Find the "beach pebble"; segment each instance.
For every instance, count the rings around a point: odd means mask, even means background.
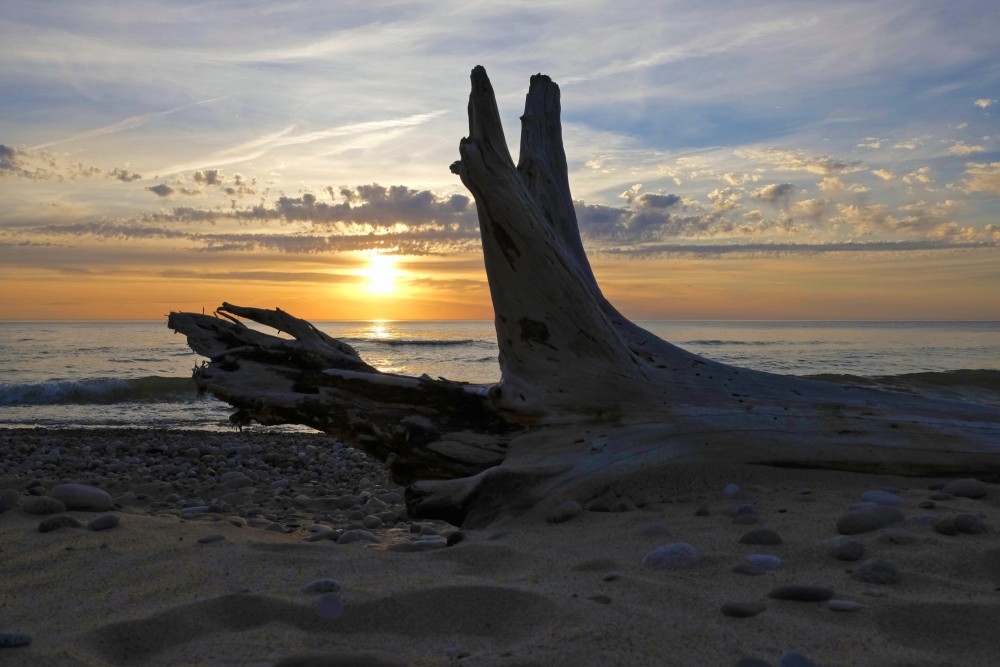
[[[987,527],[985,521],[979,516],[972,514],[959,514],[952,519],[958,532],[969,534],[980,534],[987,531]]]
[[[621,577],[620,571],[612,570],[604,574],[602,578],[603,580],[608,582],[613,581]]]
[[[315,594],[336,593],[340,592],[341,588],[340,584],[335,580],[331,578],[322,578],[310,581],[303,587],[302,592],[309,594]]]
[[[71,483],[59,485],[48,491],[47,495],[60,501],[70,510],[99,511],[106,511],[112,508],[113,500],[108,493],[98,488],[88,485]]]
[[[777,664],[777,667],[817,667],[817,664],[812,660],[806,656],[796,651],[790,651],[783,654],[780,658]]]
[[[750,576],[760,576],[766,574],[767,570],[763,568],[744,561],[742,561],[733,568],[732,572],[739,574]]]
[[[226,540],[225,536],[221,534],[212,534],[200,538],[196,541],[200,544],[209,544],[217,542],[221,542]]]
[[[93,531],[98,531],[105,530],[116,527],[119,523],[119,519],[118,516],[111,514],[107,514],[92,520],[87,524],[87,528]]]
[[[980,480],[971,478],[952,480],[945,484],[941,491],[957,497],[962,497],[975,499],[979,499],[985,497],[988,491],[988,486]]]
[[[698,563],[701,558],[701,552],[691,544],[684,542],[675,542],[658,547],[646,554],[643,560],[643,565],[653,569],[678,569],[690,567]]]
[[[862,582],[877,584],[890,584],[899,581],[899,574],[898,570],[894,564],[884,559],[873,558],[865,561],[856,566],[851,573],[851,577]]]
[[[639,533],[644,536],[651,537],[666,535],[669,531],[667,526],[665,523],[658,521],[646,523],[639,527]]]
[[[29,645],[31,643],[32,639],[30,635],[24,633],[10,632],[0,632],[0,648],[15,648]]]
[[[343,604],[338,593],[330,592],[323,595],[316,600],[314,607],[318,614],[323,617],[331,620],[339,618],[343,612]]]
[[[723,488],[723,495],[730,498],[735,497],[740,492],[740,488],[737,484],[733,483],[727,483]]]
[[[274,521],[271,521],[264,525],[263,530],[267,531],[285,533],[286,531],[285,526],[278,522]]]
[[[81,523],[69,515],[59,515],[45,518],[39,523],[38,530],[43,533],[53,531],[63,527],[76,528],[81,527]]]
[[[744,656],[735,663],[734,667],[773,667],[772,663],[754,657]]]
[[[791,584],[777,587],[771,590],[768,594],[769,598],[792,601],[813,602],[823,602],[832,598],[834,594],[833,590],[819,586]]]
[[[856,561],[861,557],[864,551],[864,545],[859,541],[847,536],[839,536],[825,541],[826,553],[832,557],[844,561]]]
[[[577,517],[583,512],[583,508],[581,504],[573,499],[560,504],[550,511],[546,518],[547,522],[555,524],[567,522]]]
[[[958,530],[953,519],[949,517],[944,517],[934,523],[933,528],[936,532],[942,535],[951,536],[957,535],[959,531]]]
[[[220,483],[232,489],[242,488],[243,487],[252,485],[253,481],[241,471],[230,471],[222,474],[219,478]]]
[[[769,554],[751,554],[745,557],[745,561],[752,565],[767,570],[771,570],[779,568],[782,566],[783,562],[781,558],[777,556]]]
[[[859,610],[864,606],[857,602],[849,600],[831,599],[827,603],[828,608],[834,611],[845,612],[851,612]]]
[[[892,527],[879,530],[878,537],[879,541],[889,544],[904,545],[915,543],[918,539],[917,535],[910,531],[903,528]]]
[[[357,651],[346,649],[334,652],[319,654],[306,654],[290,656],[276,663],[274,667],[407,667],[411,664],[408,660],[397,655],[377,650],[365,651]]]
[[[18,505],[20,494],[16,491],[12,489],[4,489],[0,491],[0,513],[3,513],[12,509]]]
[[[366,530],[355,529],[353,530],[345,530],[337,540],[337,544],[348,544],[361,542],[366,543],[376,543],[380,541],[378,537]]]
[[[734,602],[724,603],[720,608],[721,614],[736,618],[745,618],[754,616],[766,610],[766,605],[760,602],[753,601],[749,602]]]
[[[37,515],[55,514],[67,511],[67,508],[65,504],[57,499],[44,496],[35,496],[25,499],[21,506],[26,513]]]
[[[362,520],[362,526],[366,529],[371,530],[375,530],[383,526],[383,521],[378,516],[372,515],[367,515]]]
[[[740,538],[739,542],[743,544],[758,545],[777,545],[782,544],[783,540],[775,531],[764,528],[760,528],[749,532],[745,534]]]
[[[852,535],[870,532],[900,521],[904,518],[903,513],[897,508],[877,505],[866,509],[849,511],[838,518],[836,524],[837,531],[843,535]]]
[[[903,499],[899,496],[890,492],[882,490],[870,490],[863,493],[861,497],[862,501],[878,505],[898,507],[902,505]]]

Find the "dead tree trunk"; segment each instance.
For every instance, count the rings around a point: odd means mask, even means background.
[[[194,372],[199,388],[237,407],[234,422],[299,423],[332,433],[387,461],[394,476],[407,485],[411,513],[473,524],[569,498],[583,500],[613,485],[625,485],[633,474],[687,459],[761,462],[903,472],[995,472],[1000,469],[1000,426],[995,407],[864,389],[740,369],[701,358],[657,338],[623,317],[602,295],[582,245],[570,191],[561,134],[559,88],[545,75],[532,76],[522,123],[521,156],[516,167],[508,151],[491,85],[482,67],[472,70],[468,137],[460,142],[460,160],[451,166],[476,199],[500,353],[501,381],[489,387],[379,373],[347,346],[286,313],[225,305],[217,311],[227,319],[188,313],[171,313],[168,326],[187,335],[190,346],[211,361]],[[237,318],[249,319],[293,336],[289,340],[247,329]]]

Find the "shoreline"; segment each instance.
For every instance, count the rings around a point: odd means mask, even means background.
[[[477,531],[410,519],[380,465],[323,434],[221,433],[206,431],[0,429],[0,485],[17,504],[0,515],[0,599],[5,600],[0,636],[28,635],[29,645],[0,649],[0,664],[69,665],[333,665],[354,664],[471,666],[634,665],[892,665],[991,664],[1000,647],[993,619],[1000,608],[1000,485],[982,485],[986,496],[973,498],[942,491],[945,480],[739,465],[677,464],[677,487],[658,486],[639,504],[626,496],[603,508],[593,504],[561,521],[529,513]],[[111,509],[32,514],[25,508],[65,481],[93,485],[111,494]],[[853,507],[865,519],[879,515],[888,522],[860,533],[842,534],[840,523]],[[782,586],[795,586],[800,598],[823,588],[841,602],[773,597]],[[973,516],[985,532],[942,532],[940,525]],[[82,526],[39,532],[41,521],[67,515]],[[105,530],[85,526],[109,514],[118,520]],[[652,558],[660,546],[689,544],[697,555],[675,547]],[[369,516],[383,521],[380,527],[364,527]]]

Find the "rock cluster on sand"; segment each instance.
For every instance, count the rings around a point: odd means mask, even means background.
[[[23,511],[41,515],[60,515],[66,512],[108,512],[171,515],[192,521],[220,521],[277,532],[308,531],[309,535],[342,543],[375,543],[386,530],[418,538],[419,531],[411,534],[401,489],[390,482],[382,466],[359,451],[321,434],[166,432],[147,430],[50,430],[0,431],[0,512],[20,506]],[[107,530],[117,518],[82,518],[94,530]],[[69,516],[44,523],[44,531],[70,526]],[[322,526],[325,532],[309,530],[310,526]],[[58,458],[49,454],[58,449]]]

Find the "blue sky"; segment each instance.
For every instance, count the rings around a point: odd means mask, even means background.
[[[608,290],[630,300],[647,317],[673,314],[638,295],[636,284],[678,288],[662,277],[681,262],[716,260],[705,270],[740,270],[752,259],[791,276],[805,265],[828,266],[833,290],[846,257],[873,281],[890,256],[917,274],[943,267],[942,286],[960,270],[965,279],[922,307],[919,291],[864,298],[857,309],[831,309],[834,316],[1000,317],[1000,232],[1000,45],[1000,2],[642,2],[19,2],[6,0],[0,23],[0,277],[33,286],[71,278],[85,285],[151,275],[192,289],[192,281],[221,286],[253,271],[258,289],[279,283],[308,292],[318,285],[362,280],[355,265],[373,251],[396,255],[417,300],[418,287],[468,291],[467,305],[484,298],[473,205],[449,167],[464,131],[469,69],[484,64],[497,92],[509,142],[516,151],[519,115],[530,74],[545,72],[561,85],[570,176],[586,245],[609,279]],[[106,312],[108,295],[75,299],[73,316]],[[705,309],[683,310],[687,316],[726,317],[725,298],[704,296]],[[24,314],[30,301],[0,298],[0,318]],[[762,309],[760,316],[817,317],[823,310]],[[42,317],[67,303],[33,299],[30,312]],[[908,307],[881,309],[879,299]]]

